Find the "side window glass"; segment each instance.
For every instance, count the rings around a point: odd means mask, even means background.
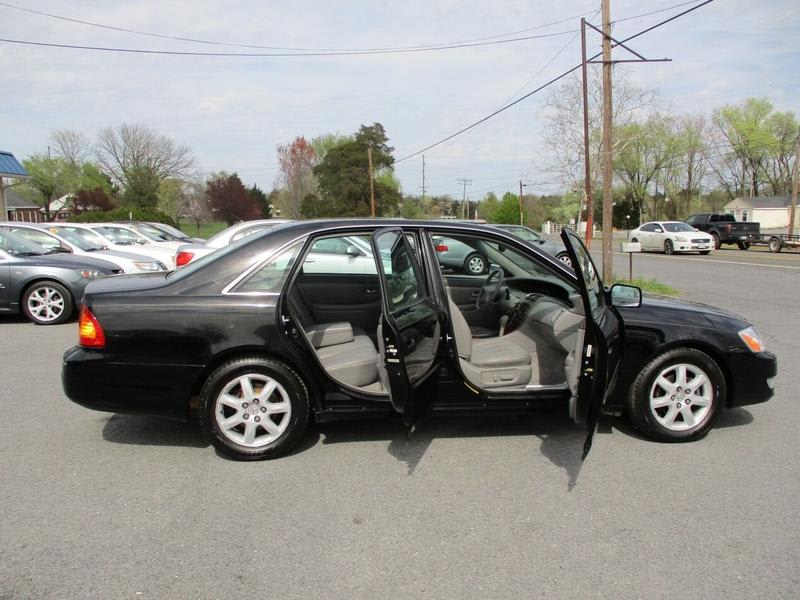
[[[235,292],[260,292],[264,293],[277,291],[283,284],[300,252],[302,247],[302,243],[298,243],[268,261],[253,273],[235,289]]]
[[[342,236],[320,238],[314,241],[303,262],[303,274],[378,274],[368,235],[348,235]]]
[[[376,238],[376,243],[378,248],[389,295],[389,305],[392,310],[402,309],[413,304],[426,295],[424,283],[421,273],[411,250],[404,236],[397,231],[389,231],[383,233]]]

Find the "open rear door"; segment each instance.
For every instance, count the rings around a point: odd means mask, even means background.
[[[435,372],[440,338],[440,309],[426,286],[426,280],[407,238],[400,228],[388,228],[377,231],[372,238],[374,254],[378,266],[382,297],[382,315],[378,330],[379,370],[383,386],[387,389],[394,408],[402,414],[406,423],[411,424],[425,399],[420,392],[421,384]]]
[[[602,405],[612,391],[621,354],[621,322],[615,310],[607,304],[605,291],[598,272],[586,248],[578,236],[570,230],[563,229],[561,236],[570,256],[577,277],[586,317],[585,335],[582,350],[576,349],[576,359],[580,360],[580,374],[576,393],[571,402],[571,413],[576,422],[586,425],[587,432],[583,453],[584,459],[591,448],[593,436],[598,424]]]

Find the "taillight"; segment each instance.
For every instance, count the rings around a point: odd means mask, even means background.
[[[79,319],[79,345],[84,347],[93,348],[103,348],[105,344],[105,336],[102,327],[97,319],[84,303],[81,307]]]
[[[181,251],[177,253],[175,262],[177,267],[183,266],[187,264],[191,261],[194,256],[193,252],[185,251]]]
[[[446,244],[442,243],[438,243],[435,247],[436,252],[446,252],[448,251],[448,247]]]

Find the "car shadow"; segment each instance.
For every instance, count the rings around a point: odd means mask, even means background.
[[[115,413],[108,419],[103,427],[102,433],[103,439],[109,442],[120,444],[184,447],[205,448],[209,446],[210,442],[195,422],[183,422],[155,417],[136,415],[119,414]]]

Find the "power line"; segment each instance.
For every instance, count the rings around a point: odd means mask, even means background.
[[[486,116],[454,133],[422,149],[407,155],[395,161],[396,163],[404,161],[420,154],[444,143],[466,132],[483,123],[523,101],[567,76],[582,67],[582,62],[571,68],[531,91],[514,101],[509,103]],[[671,17],[620,41],[623,44],[704,6],[715,0],[705,0],[704,2]],[[603,53],[598,53],[587,60],[593,60]],[[618,44],[613,45],[615,48]]]
[[[1,38],[0,42],[46,47],[120,53],[184,56],[217,57],[310,57],[371,55],[416,53],[506,44],[567,35],[577,31],[572,29],[565,31],[491,41],[477,42],[410,48],[359,50],[268,52],[206,52],[159,50],[70,44]]]

